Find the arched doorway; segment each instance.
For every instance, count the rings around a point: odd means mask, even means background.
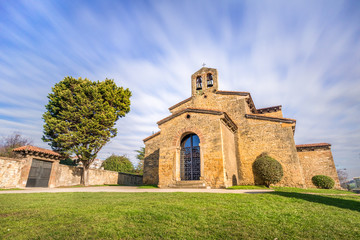
[[[195,134],[188,134],[182,139],[181,144],[181,153],[180,166],[181,180],[200,180],[200,147],[199,145],[200,141],[199,137]]]

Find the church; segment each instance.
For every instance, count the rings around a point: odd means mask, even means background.
[[[281,163],[284,172],[284,176],[277,186],[301,187],[314,187],[310,179],[316,175],[327,175],[335,180],[335,186],[339,188],[339,181],[331,151],[331,145],[327,143],[306,144],[296,145],[294,139],[296,120],[283,117],[281,105],[257,109],[250,93],[237,91],[223,91],[218,89],[218,69],[203,67],[191,76],[191,96],[169,108],[171,115],[157,122],[160,131],[144,139],[145,147],[145,153],[143,183],[157,185],[164,188],[179,188],[183,187],[206,188],[223,188],[235,185],[247,185],[262,184],[258,178],[254,175],[252,165],[256,158],[261,154],[266,153]]]

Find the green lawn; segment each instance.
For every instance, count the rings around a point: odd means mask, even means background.
[[[326,194],[356,194],[353,192],[344,190],[328,189],[319,189],[315,188],[303,189],[299,188],[283,187],[272,187],[272,189],[276,191],[287,192],[307,193],[311,193]]]
[[[45,193],[23,194],[0,194],[0,239],[132,239],[136,238],[155,239],[291,239],[360,239],[360,199],[358,195],[335,196],[313,195],[279,190],[275,192],[263,194],[222,194],[200,193]]]
[[[239,186],[233,186],[226,188],[229,189],[234,190],[238,189],[242,190],[251,189],[270,189],[265,186],[261,185],[241,185]]]
[[[0,191],[4,191],[13,190],[24,190],[20,188],[0,188]]]

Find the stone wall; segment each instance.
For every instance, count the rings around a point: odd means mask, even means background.
[[[142,185],[143,183],[143,176],[139,175],[128,174],[126,173],[120,173],[119,171],[118,176],[118,180],[117,184],[124,185]]]
[[[28,157],[20,159],[8,158],[0,157],[0,188],[22,188],[26,186],[27,181],[32,161],[34,159],[46,160],[47,159],[36,157]],[[142,185],[142,176],[116,172],[112,171],[93,169],[89,169],[89,184],[92,185],[117,184],[128,185]],[[49,182],[49,187],[72,186],[79,185],[81,180],[82,168],[59,164],[59,161],[53,161]]]
[[[61,164],[59,164],[57,169],[56,172],[56,186],[70,186],[79,185],[81,180],[82,169],[74,166],[70,166]]]
[[[146,184],[157,185],[159,181],[159,160],[160,154],[159,145],[159,141],[161,137],[161,134],[160,134],[150,139],[146,142],[146,144],[144,162],[143,179],[143,183]]]
[[[224,177],[223,160],[221,140],[220,123],[221,115],[216,115],[201,113],[189,112],[191,113],[184,113],[159,126],[162,132],[157,140],[160,147],[161,145],[159,161],[159,187],[166,187],[179,181],[181,181],[180,174],[180,144],[182,139],[187,135],[193,133],[199,136],[200,142],[200,152],[201,160],[200,164],[201,168],[201,180],[205,182],[207,186],[218,187],[224,187]]]
[[[240,139],[239,143],[241,156],[241,176],[239,176],[241,185],[254,184],[261,184],[253,173],[252,164],[259,155],[265,152],[281,163],[284,171],[284,176],[280,182],[276,185],[282,186],[305,187],[305,183],[303,177],[302,170],[297,153],[293,136],[293,131],[291,125],[287,125],[280,122],[276,122],[254,119],[249,119],[244,127],[240,130]]]
[[[238,162],[236,156],[236,150],[237,150],[236,146],[234,133],[225,124],[221,124],[221,133],[223,150],[223,154],[225,174],[225,187],[234,186],[232,185],[237,185],[238,179]]]
[[[109,184],[132,185],[142,185],[142,176],[123,173],[113,171],[94,169],[89,169],[89,185],[100,185]],[[70,186],[79,185],[81,180],[82,168],[71,166],[64,165],[60,164],[57,170],[56,186]]]
[[[22,161],[19,159],[8,158],[0,157],[0,188],[16,188],[20,187],[19,183],[20,181],[21,173]]]
[[[337,173],[330,147],[317,147],[313,148],[298,148],[298,155],[303,169],[304,177],[307,187],[315,188],[311,180],[313,176],[318,175],[325,175],[330,177],[334,179],[336,188],[340,188],[340,184]]]
[[[102,170],[93,169],[89,169],[89,185],[95,185],[114,184],[118,184],[119,173],[114,171]]]

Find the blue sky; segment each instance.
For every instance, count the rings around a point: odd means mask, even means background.
[[[103,159],[113,153],[126,154],[136,163],[134,150],[144,145],[141,140],[158,130],[156,122],[169,115],[168,107],[190,96],[190,76],[201,67],[202,62],[219,70],[220,90],[250,91],[257,108],[283,104],[284,117],[297,119],[295,138],[296,144],[323,142],[330,142],[337,167],[347,169],[349,177],[360,176],[360,1],[157,1],[44,1],[12,1],[0,0],[0,136],[6,136],[15,131],[33,139],[36,146],[47,147],[41,140],[43,122],[42,117],[51,87],[66,76],[86,77],[92,80],[114,79],[118,85],[129,88],[133,92],[131,112],[117,122],[118,136],[102,149],[99,157]]]

